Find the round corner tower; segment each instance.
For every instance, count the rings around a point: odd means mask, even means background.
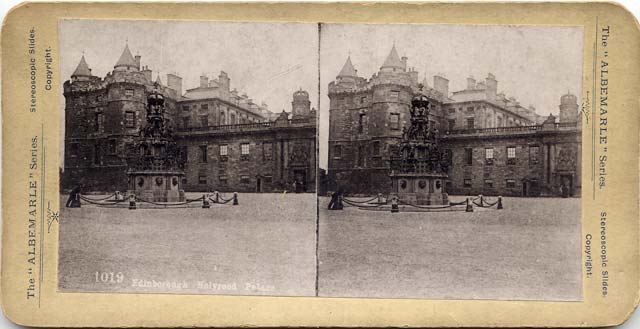
[[[560,122],[576,122],[578,119],[578,115],[579,107],[577,101],[577,97],[570,93],[561,96],[561,101],[559,107],[559,118]]]
[[[309,95],[307,91],[301,89],[293,93],[292,110],[292,115],[294,118],[299,117],[305,117],[310,115],[310,104]]]

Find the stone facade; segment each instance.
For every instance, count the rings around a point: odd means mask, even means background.
[[[447,191],[451,194],[523,195],[559,195],[561,184],[573,195],[580,196],[580,147],[581,133],[576,96],[568,94],[561,96],[560,121],[538,115],[533,106],[524,107],[515,99],[498,92],[498,82],[493,74],[489,73],[484,81],[479,82],[469,76],[465,90],[449,92],[449,81],[441,76],[434,76],[432,88],[425,78],[419,83],[417,71],[407,66],[407,57],[400,58],[394,46],[380,70],[369,79],[359,77],[349,57],[335,80],[329,84],[329,100],[328,189],[342,188],[352,193],[373,194],[392,190],[389,175],[390,146],[396,144],[408,126],[410,101],[419,91],[429,97],[432,107],[429,117],[429,124],[437,133],[441,147],[451,152],[453,157]],[[535,150],[534,144],[539,147],[540,159],[536,164],[528,164],[526,155],[530,146]],[[493,148],[495,160],[490,166],[484,160],[486,148]],[[471,152],[472,165],[464,165],[464,152]],[[514,146],[516,159],[509,158],[506,166],[507,146],[513,156]]]
[[[64,166],[61,188],[68,189],[81,184],[84,191],[122,191],[127,189],[127,152],[139,137],[140,128],[144,126],[146,101],[149,94],[155,90],[164,95],[166,111],[166,124],[175,134],[179,147],[187,152],[184,187],[186,191],[218,190],[223,191],[257,191],[292,190],[295,181],[298,190],[315,191],[316,155],[316,112],[310,108],[308,93],[300,90],[293,94],[293,118],[288,118],[286,112],[276,114],[269,111],[266,104],[257,105],[245,94],[239,95],[235,89],[230,90],[230,79],[224,71],[215,79],[210,80],[205,76],[201,77],[199,86],[182,93],[182,78],[175,74],[167,74],[165,86],[159,76],[153,82],[151,69],[140,64],[141,56],[133,56],[127,45],[112,71],[102,78],[93,75],[83,55],[70,80],[64,82],[65,112],[65,143]],[[201,145],[207,145],[209,158],[203,166],[197,155]],[[228,153],[224,161],[213,154],[220,154],[219,145],[227,145]],[[240,148],[248,143],[248,154],[243,154]],[[273,153],[270,157],[265,153],[269,144]],[[207,184],[200,184],[202,176],[206,176]]]

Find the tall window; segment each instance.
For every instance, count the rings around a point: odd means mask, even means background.
[[[182,117],[183,125],[184,129],[189,128],[190,124],[190,118],[188,117]]]
[[[465,148],[465,164],[468,165],[472,165],[473,159],[473,153],[471,148]]]
[[[380,142],[378,141],[374,141],[372,145],[372,152],[373,156],[380,156]]]
[[[202,163],[206,163],[208,160],[207,149],[207,145],[201,145],[199,146],[200,152],[200,162]]]
[[[507,164],[515,164],[516,160],[516,148],[514,147],[507,147]]]
[[[271,142],[264,142],[263,145],[263,160],[268,161],[272,160],[273,147]]]
[[[467,129],[474,129],[474,118],[467,118],[466,121],[467,125]]]
[[[529,159],[531,164],[537,164],[539,160],[539,146],[530,146],[529,149]]]
[[[249,155],[249,143],[242,143],[241,146],[241,155]]]
[[[484,182],[485,187],[488,188],[493,188],[493,180],[491,179],[485,179]]]
[[[226,124],[225,117],[225,113],[223,112],[220,113],[219,121],[219,125],[224,125]]]
[[[506,187],[509,188],[514,188],[516,187],[516,183],[514,179],[506,179]]]
[[[399,124],[399,119],[400,115],[397,113],[391,113],[390,116],[390,129],[396,130],[400,129]]]
[[[206,115],[202,115],[201,117],[200,115],[200,120],[202,128],[203,127],[208,127],[208,116]]]
[[[125,125],[127,128],[131,128],[135,127],[135,115],[136,113],[132,111],[126,111],[125,114]]]
[[[224,157],[228,156],[228,145],[220,145],[220,156],[222,156]]]
[[[365,160],[364,162],[365,156],[365,147],[361,145],[358,148],[357,161],[357,165],[361,167],[365,167],[364,166]]]
[[[116,154],[117,144],[115,139],[111,139],[110,141],[109,139],[108,150],[109,154]]]
[[[492,148],[485,148],[485,160],[486,164],[493,164],[494,156],[494,149]]]
[[[182,108],[183,111],[189,111],[189,106],[187,105],[183,105]]]
[[[96,131],[99,132],[103,132],[104,128],[104,117],[102,112],[97,112],[95,115],[95,123]]]
[[[464,187],[472,187],[472,179],[468,178],[465,178],[463,183]]]
[[[236,119],[236,115],[232,113],[232,115],[231,113],[229,117],[230,119],[229,125],[230,124],[237,124]]]
[[[125,96],[130,97],[134,96],[134,90],[132,89],[126,89],[125,92]]]
[[[399,91],[390,91],[389,95],[389,99],[393,101],[397,101],[399,98]]]
[[[94,164],[100,164],[101,154],[100,146],[97,142],[94,146]]]
[[[342,145],[334,145],[333,154],[334,159],[338,159],[342,157]]]
[[[450,131],[455,129],[455,124],[456,120],[454,119],[449,119],[448,122],[448,130],[450,130]]]
[[[206,185],[207,183],[207,176],[205,175],[199,175],[198,180],[198,184],[202,185]]]
[[[201,109],[203,110],[207,110],[208,108],[208,104],[201,104]]]
[[[366,114],[362,113],[359,115],[358,124],[358,133],[362,133],[364,132],[364,128],[366,121]]]
[[[449,108],[448,111],[448,113],[452,115],[456,113],[456,109],[454,108]]]

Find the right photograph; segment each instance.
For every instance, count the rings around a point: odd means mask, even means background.
[[[350,297],[582,301],[581,201],[582,125],[589,113],[582,113],[583,27],[573,26],[411,25],[320,24],[320,52],[318,285],[319,297]]]

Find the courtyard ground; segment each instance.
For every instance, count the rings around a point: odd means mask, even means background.
[[[505,299],[528,300],[582,300],[580,230],[580,199],[542,198],[503,198],[504,210],[475,209],[474,213],[460,212],[404,212],[396,213],[361,210],[350,206],[341,211],[326,210],[329,198],[321,197],[319,203],[320,210],[319,243],[319,295],[337,297],[428,298],[439,299]],[[464,200],[463,196],[451,196],[453,203]],[[491,203],[496,197],[488,197]]]
[[[84,205],[80,208],[63,208],[60,217],[59,254],[59,289],[64,292],[95,291],[118,292],[189,293],[205,294],[313,296],[315,292],[315,266],[316,196],[312,194],[239,194],[239,206],[212,204],[210,209],[202,209],[197,202],[192,208],[172,209],[150,209],[104,208]],[[189,194],[190,199],[202,194]],[[62,196],[61,205],[67,200]],[[101,196],[86,196],[96,199]]]

